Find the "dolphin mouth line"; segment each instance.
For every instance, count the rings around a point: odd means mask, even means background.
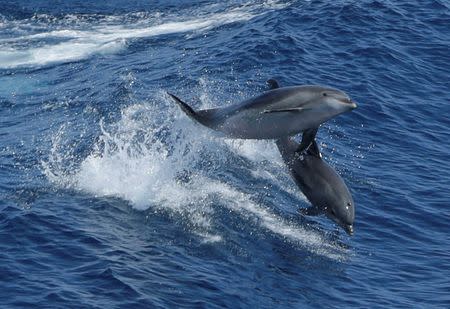
[[[354,232],[354,229],[353,224],[347,224],[343,222],[338,220],[337,218],[333,218],[333,221],[345,231],[349,236],[353,236]]]
[[[348,105],[353,109],[357,108],[357,104],[353,101],[350,99],[340,99],[339,101],[344,104]]]
[[[356,109],[357,108],[357,104],[355,102],[351,101],[351,105],[352,109]]]

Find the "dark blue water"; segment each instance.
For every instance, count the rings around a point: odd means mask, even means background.
[[[450,241],[449,230],[450,148],[450,5],[444,1],[273,1],[108,1],[108,5],[81,1],[1,1],[0,8],[0,294],[2,307],[112,308],[117,307],[204,307],[307,308],[330,307],[387,308],[442,308],[450,306]],[[282,85],[322,84],[345,90],[359,105],[355,111],[338,116],[322,126],[318,138],[325,159],[338,170],[350,188],[356,204],[355,236],[349,237],[325,218],[301,218],[297,208],[310,205],[294,184],[273,142],[224,139],[190,121],[165,93],[168,89],[198,108],[228,105],[263,92],[268,78],[277,78]]]

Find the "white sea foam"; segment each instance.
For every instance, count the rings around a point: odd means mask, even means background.
[[[64,143],[65,126],[55,134],[49,158],[43,164],[43,170],[48,179],[56,185],[87,192],[95,196],[115,196],[127,201],[138,210],[154,209],[166,212],[183,221],[193,233],[203,238],[205,242],[223,241],[223,232],[217,229],[216,207],[224,207],[241,219],[255,221],[262,229],[296,245],[306,248],[312,252],[335,259],[345,259],[345,252],[335,244],[328,242],[320,233],[286,221],[261,202],[257,202],[259,193],[246,186],[246,182],[227,180],[227,170],[238,175],[243,168],[250,169],[250,173],[267,169],[269,174],[268,179],[276,179],[278,164],[272,162],[279,159],[273,144],[269,142],[240,141],[234,142],[213,137],[211,131],[193,123],[163,94],[159,94],[154,102],[132,105],[123,109],[121,118],[118,122],[109,124],[100,123],[101,134],[92,151],[87,157],[81,159],[79,164],[74,164],[76,157]],[[230,165],[230,156],[243,157],[253,163],[248,167]],[[217,177],[215,170],[219,171],[224,177]]]
[[[240,7],[228,9],[223,12],[208,14],[199,13],[188,19],[179,16],[162,21],[153,18],[149,20],[150,24],[145,22],[137,23],[128,23],[113,24],[120,21],[112,20],[106,20],[104,25],[91,26],[86,29],[75,29],[71,28],[51,30],[29,35],[22,35],[10,38],[4,38],[0,40],[0,68],[44,66],[49,64],[75,61],[85,59],[96,54],[102,54],[115,53],[126,47],[127,41],[131,39],[152,37],[168,34],[201,32],[230,23],[246,21],[272,9],[279,9],[280,5],[273,0],[262,5],[244,5]],[[56,39],[57,43],[33,44],[33,41],[45,40]],[[28,47],[17,47],[18,43],[24,44]],[[65,26],[70,27],[70,24]]]
[[[281,217],[275,214],[263,206],[256,203],[252,200],[252,195],[241,192],[240,190],[224,183],[218,182],[209,182],[208,189],[211,192],[217,192],[226,201],[226,205],[236,213],[258,220],[261,226],[272,233],[282,237],[293,243],[304,247],[317,254],[324,255],[330,258],[339,259],[343,259],[343,249],[333,244],[327,243],[325,239],[318,232],[306,229],[298,225],[289,223]]]

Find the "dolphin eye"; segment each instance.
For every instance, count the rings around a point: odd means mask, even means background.
[[[327,93],[325,92],[322,94],[325,98],[327,95]]]

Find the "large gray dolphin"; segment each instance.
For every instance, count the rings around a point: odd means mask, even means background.
[[[286,136],[294,135],[305,130],[318,128],[320,124],[339,114],[355,109],[356,105],[347,94],[339,90],[320,86],[306,85],[277,88],[267,91],[260,95],[231,106],[195,111],[187,104],[173,94],[168,93],[188,116],[205,126],[221,132],[227,137],[249,139],[274,139]]]
[[[298,152],[300,144],[296,142],[290,137],[284,137],[276,141],[277,146],[283,158],[296,183],[306,197],[311,202],[312,206],[301,211],[304,215],[317,215],[324,214],[344,229],[350,236],[354,232],[353,225],[355,213],[355,206],[352,196],[343,180],[336,171],[323,160],[316,142],[314,139],[306,150],[302,152]]]

